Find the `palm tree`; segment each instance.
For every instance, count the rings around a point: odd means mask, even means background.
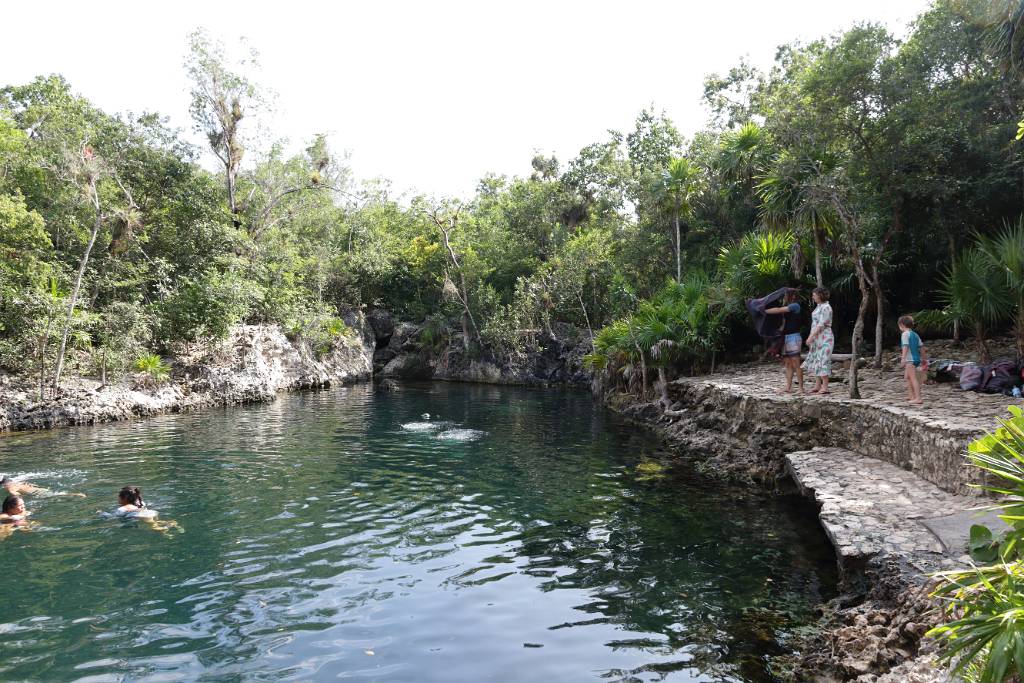
[[[986,342],[986,336],[993,327],[1003,322],[1009,316],[1012,304],[1001,276],[989,257],[979,249],[973,248],[962,254],[945,277],[939,295],[940,300],[945,306],[938,317],[925,313],[926,324],[942,321],[948,324],[958,323],[972,330],[983,362],[991,362],[991,355]]]
[[[593,340],[593,351],[584,357],[584,363],[590,368],[601,372],[602,376],[611,379],[614,387],[623,388],[628,392],[636,392],[641,399],[646,399],[647,374],[646,369],[646,355],[640,346],[639,329],[633,318],[613,322],[600,330]]]
[[[723,314],[719,307],[710,300],[711,282],[704,273],[691,273],[683,282],[670,282],[655,299],[641,306],[634,318],[640,348],[648,355],[657,371],[661,405],[666,409],[671,403],[668,393],[669,370],[680,362],[688,359],[693,365],[713,358],[723,332],[722,320]]]
[[[977,249],[988,262],[988,272],[997,273],[1003,302],[993,300],[996,306],[1003,306],[1008,317],[1012,316],[1018,360],[1024,358],[1024,217],[1015,224],[1005,224],[1000,232],[994,237],[980,239]]]
[[[637,340],[643,353],[649,354],[658,372],[658,382],[663,406],[668,404],[667,379],[667,368],[673,359],[680,339],[680,317],[678,313],[678,306],[669,301],[656,302],[647,302],[640,308],[634,318],[636,328]]]
[[[717,160],[715,165],[722,180],[729,184],[747,186],[751,185],[760,174],[768,160],[769,144],[767,133],[755,123],[749,121],[738,129],[723,133],[720,140]]]
[[[790,279],[790,264],[788,256],[796,240],[793,232],[764,230],[748,233],[733,245],[721,248],[718,258],[718,270],[726,290],[732,293],[736,299],[762,295],[787,284]],[[792,275],[799,278],[799,272]]]
[[[693,212],[692,201],[699,188],[701,177],[701,169],[685,157],[677,157],[670,160],[667,168],[661,180],[659,190],[671,206],[675,236],[676,278],[677,282],[682,280],[681,255],[681,221],[683,217],[689,217]]]
[[[999,62],[1005,72],[1019,75],[1024,74],[1024,0],[991,0],[986,13],[982,18],[985,30],[989,50]]]
[[[786,151],[775,158],[762,175],[757,186],[757,192],[761,202],[761,216],[767,226],[791,228],[799,234],[808,234],[813,238],[815,257],[815,278],[817,286],[824,287],[822,262],[825,238],[832,233],[836,223],[834,210],[815,190],[816,181],[824,172],[824,163],[809,157],[796,157]]]

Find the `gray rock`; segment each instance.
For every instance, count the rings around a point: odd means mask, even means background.
[[[40,401],[27,377],[21,385],[8,384],[0,388],[0,431],[35,429],[102,423],[170,412],[184,412],[210,406],[272,401],[280,391],[328,387],[333,385],[369,380],[372,370],[372,347],[366,340],[368,327],[360,313],[354,313],[347,318],[351,333],[336,339],[326,354],[318,358],[304,342],[291,342],[277,326],[239,326],[233,329],[226,340],[213,346],[194,348],[191,356],[172,358],[172,382],[156,388],[129,381],[99,391],[100,383],[91,379],[71,378],[63,385],[59,397]]]
[[[400,385],[394,379],[386,378],[377,384],[377,390],[384,392],[395,392],[400,391]]]
[[[385,365],[380,374],[384,378],[419,379],[429,379],[434,371],[427,362],[419,353],[402,353],[395,357]]]
[[[366,314],[366,319],[377,343],[386,342],[392,337],[395,331],[395,323],[390,313],[383,309],[376,308]]]

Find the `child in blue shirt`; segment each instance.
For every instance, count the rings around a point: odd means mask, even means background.
[[[923,402],[921,392],[921,379],[918,373],[922,371],[927,371],[928,363],[926,350],[919,336],[914,329],[915,323],[912,316],[904,315],[899,318],[898,323],[901,334],[901,364],[904,368],[904,376],[907,382],[908,394],[907,402],[921,406]]]

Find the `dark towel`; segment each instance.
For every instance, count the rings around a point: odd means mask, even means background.
[[[752,318],[755,330],[764,340],[766,350],[777,355],[781,350],[781,345],[783,337],[782,331],[785,318],[783,314],[766,314],[765,310],[771,305],[784,297],[789,288],[783,287],[768,295],[757,299],[748,299],[745,304]]]

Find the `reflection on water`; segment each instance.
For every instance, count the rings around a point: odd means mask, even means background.
[[[813,519],[791,501],[709,483],[679,466],[639,466],[658,458],[655,444],[620,426],[580,394],[438,384],[375,395],[367,386],[285,397],[273,404],[0,440],[0,472],[34,474],[37,483],[59,490],[85,492],[89,498],[29,497],[38,525],[0,540],[8,580],[0,626],[0,678],[7,680],[216,680],[566,681],[591,680],[767,681],[765,658],[784,649],[786,634],[811,620],[813,605],[828,596],[835,581],[832,555]],[[116,491],[124,484],[140,485],[150,506],[183,525],[186,533],[165,535],[95,514],[116,505]]]

